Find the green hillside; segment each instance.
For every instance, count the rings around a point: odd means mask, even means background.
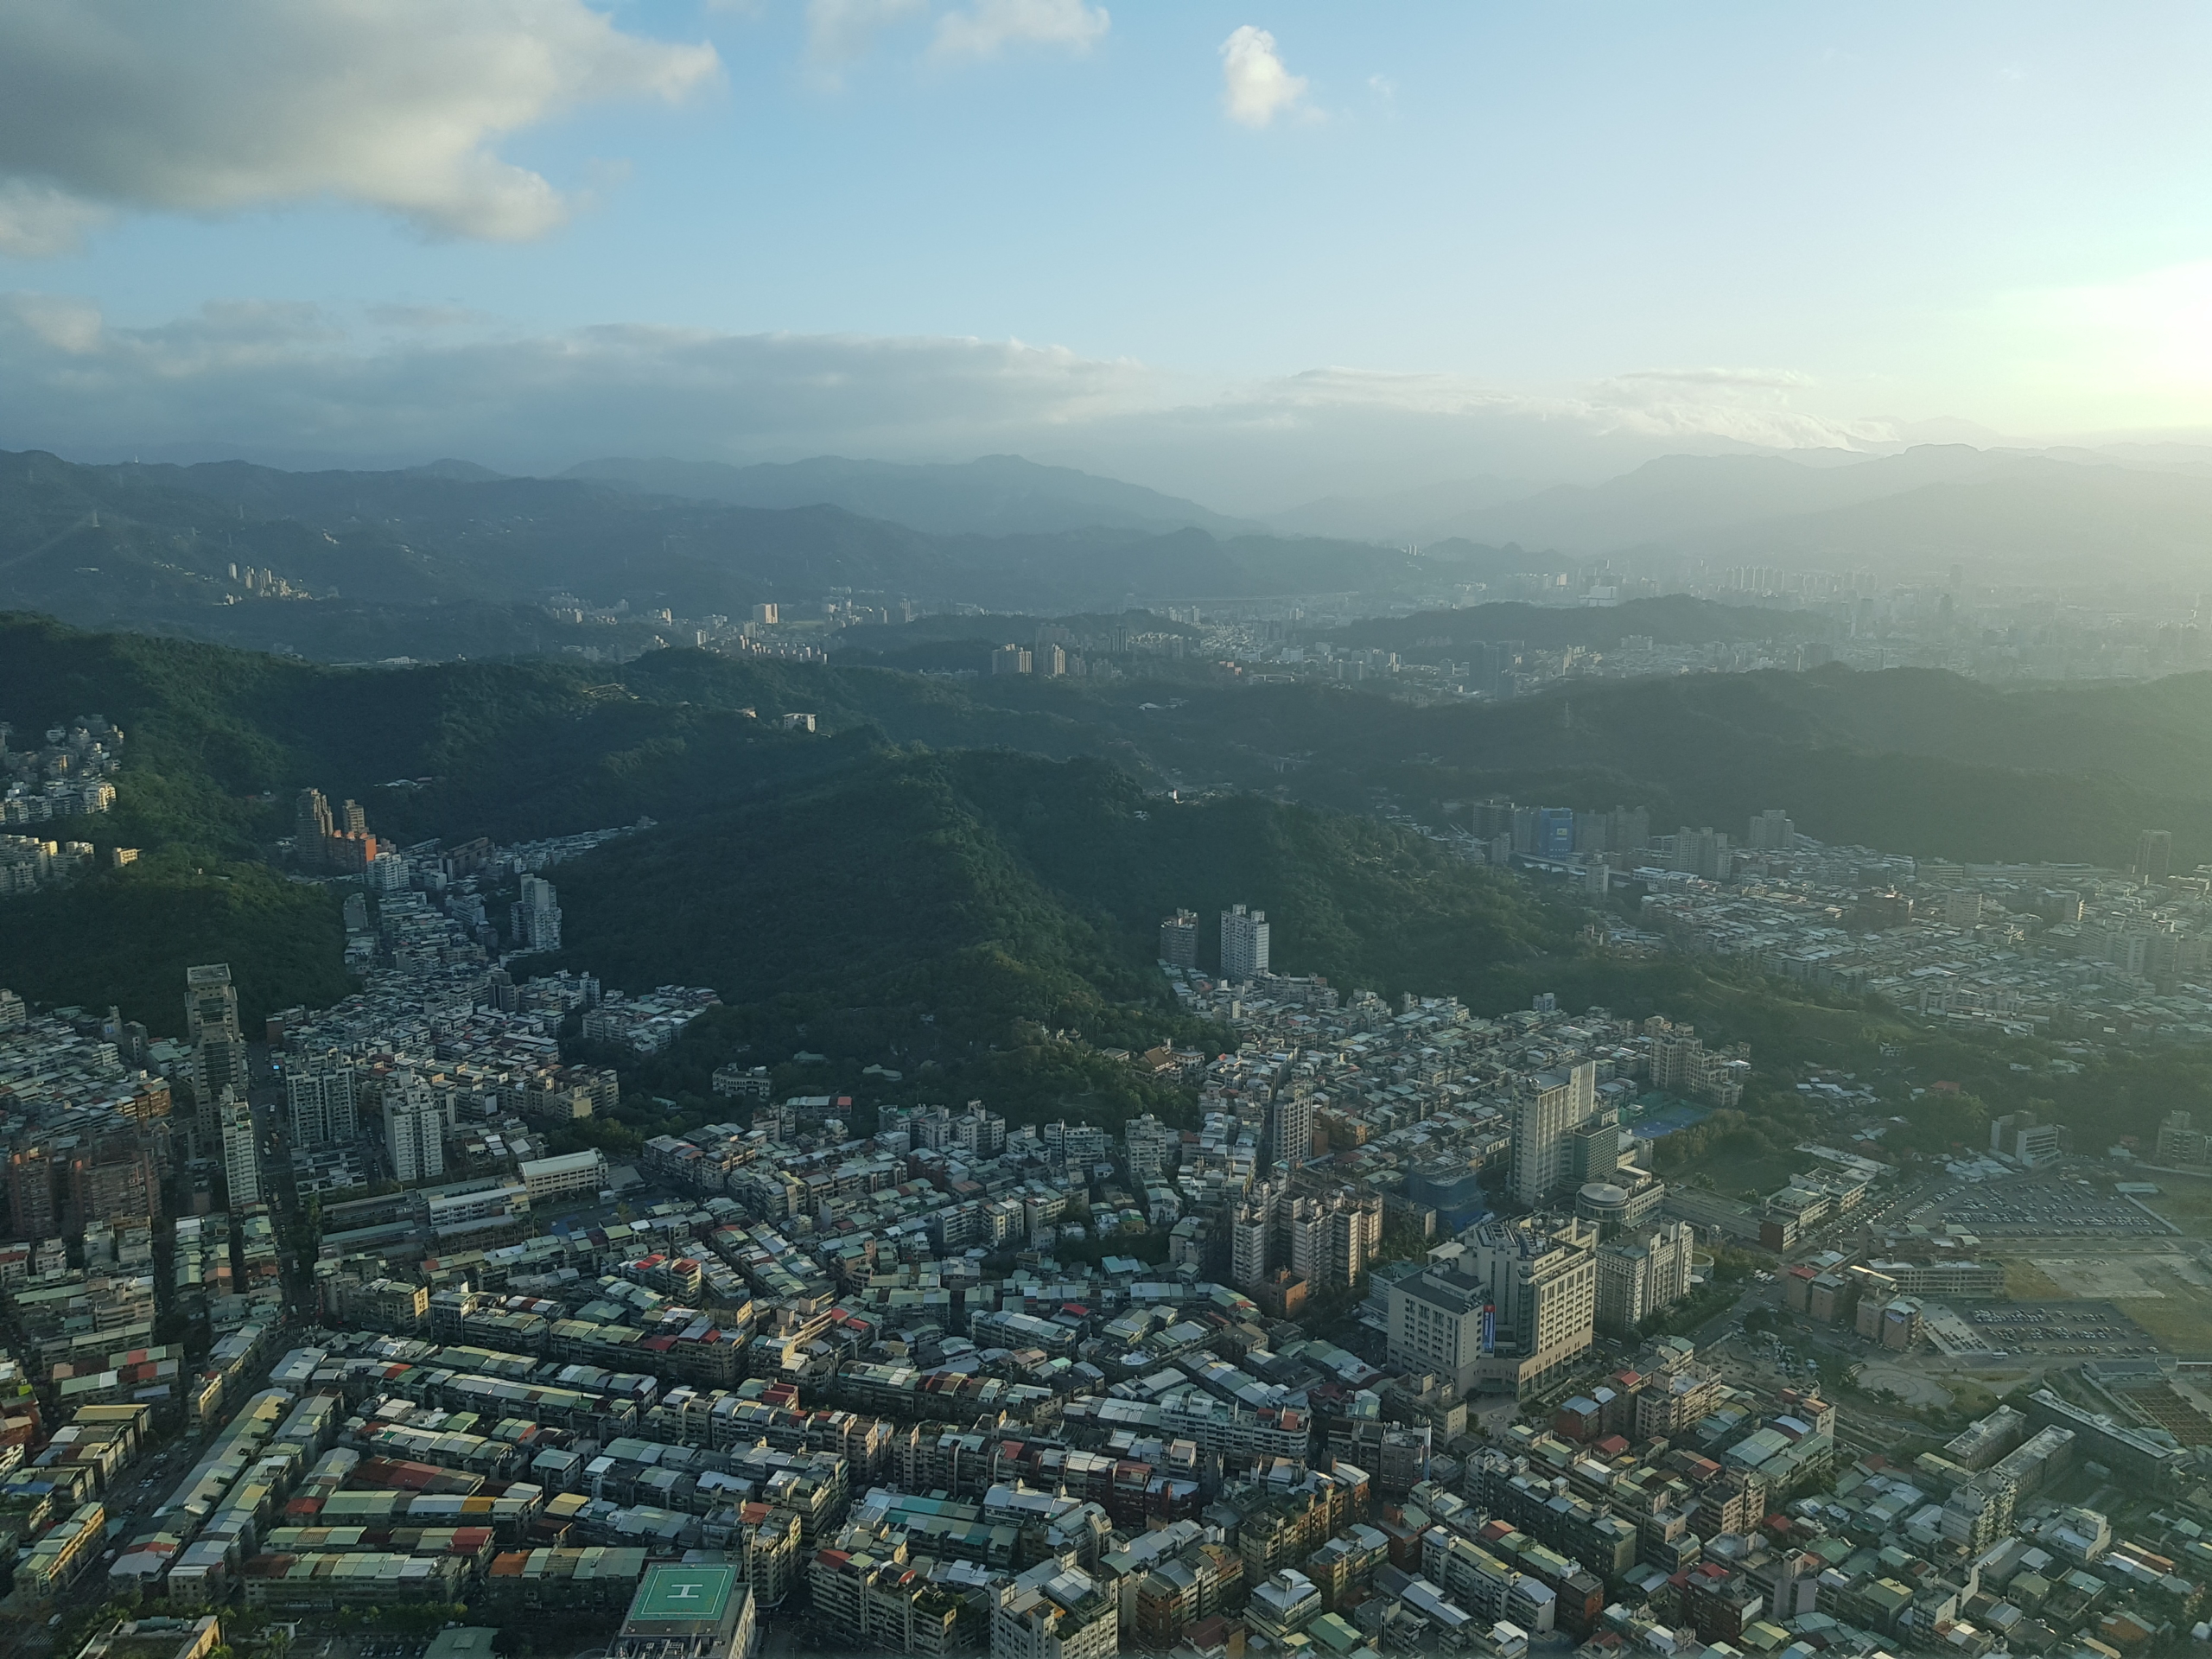
[[[563,867],[564,960],[620,984],[708,982],[731,1005],[687,1039],[672,1073],[703,1094],[703,1071],[746,1048],[776,1058],[802,1046],[850,1067],[889,1058],[903,1070],[929,1062],[959,1077],[989,1074],[1006,1090],[1007,1054],[1056,1031],[1095,1046],[1143,1047],[1181,1031],[1166,986],[1153,968],[1160,916],[1181,906],[1201,913],[1202,961],[1211,963],[1218,911],[1241,900],[1270,912],[1277,971],[1320,974],[1344,989],[1453,991],[1484,1007],[1519,1005],[1534,965],[1573,948],[1573,921],[1519,884],[1471,865],[1418,836],[1370,822],[1241,797],[1183,805],[1165,803],[1109,766],[987,752],[881,754],[820,785],[706,814]]]

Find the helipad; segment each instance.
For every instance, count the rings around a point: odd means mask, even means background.
[[[658,1565],[650,1567],[632,1603],[625,1627],[626,1632],[677,1635],[694,1628],[709,1630],[720,1623],[727,1611],[737,1582],[737,1570],[727,1565]]]

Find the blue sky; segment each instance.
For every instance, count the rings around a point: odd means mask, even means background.
[[[1246,465],[1270,424],[1363,434],[1332,488],[1410,482],[1357,456],[1402,454],[1413,427],[1421,467],[1546,470],[1532,429],[1656,443],[1894,443],[1961,421],[2021,436],[2212,427],[2211,16],[2202,7],[1910,6],[1083,3],[1083,0],[760,0],[753,5],[391,0],[372,22],[314,0],[207,0],[217,26],[156,40],[128,0],[32,0],[0,26],[0,250],[16,321],[0,324],[0,443],[238,447],[396,458],[461,439],[516,466],[637,447],[747,459],[824,448],[947,456],[1003,447],[1141,469],[1226,426],[1231,496],[1290,486]],[[594,430],[586,406],[612,376],[627,416]],[[439,423],[466,385],[469,423]],[[663,383],[683,420],[648,412]],[[592,359],[556,387],[550,365]]]

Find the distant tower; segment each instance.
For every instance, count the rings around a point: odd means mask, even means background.
[[[1179,910],[1172,916],[1161,920],[1159,930],[1159,959],[1170,967],[1193,969],[1197,967],[1198,934],[1198,918],[1196,912],[1187,910]]]
[[[1755,850],[1789,851],[1795,849],[1796,836],[1794,823],[1783,809],[1769,809],[1750,822],[1746,845]]]
[[[1263,911],[1249,911],[1241,903],[1220,913],[1220,956],[1222,977],[1231,982],[1243,982],[1269,973],[1269,927]]]
[[[2147,881],[2164,880],[2171,874],[2172,837],[2171,832],[2164,830],[2144,830],[2139,836],[2136,866],[2139,875]]]

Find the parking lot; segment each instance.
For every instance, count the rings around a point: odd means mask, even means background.
[[[1959,1311],[1991,1349],[1999,1352],[2083,1356],[2152,1354],[2158,1351],[2150,1334],[2107,1300],[2007,1304]]]
[[[1980,1237],[2167,1236],[2171,1230],[2168,1224],[2131,1199],[2069,1181],[2020,1181],[1968,1189],[1946,1199],[1921,1218],[1931,1224],[1958,1226]]]

